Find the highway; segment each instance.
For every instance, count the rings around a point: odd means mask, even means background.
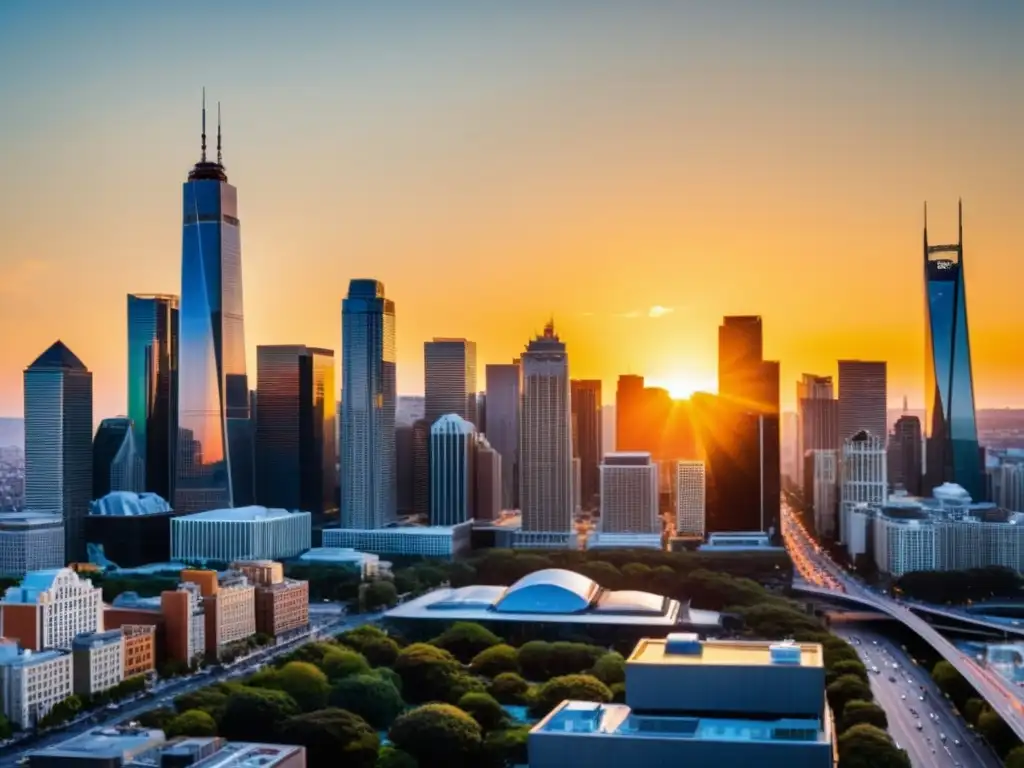
[[[784,539],[798,573],[811,585],[804,590],[810,593],[837,594],[884,613],[901,622],[927,642],[944,658],[949,661],[1014,732],[1024,742],[1024,707],[1016,695],[999,676],[981,667],[947,640],[928,623],[902,604],[859,583],[831,560],[813,540],[784,499],[782,506],[782,530]]]
[[[383,613],[361,614],[347,617],[337,605],[310,605],[311,623],[309,631],[257,652],[215,672],[201,672],[197,674],[158,683],[152,690],[152,694],[121,705],[116,711],[104,709],[92,710],[88,716],[64,728],[46,734],[28,743],[15,743],[0,751],[0,768],[10,768],[32,752],[61,743],[93,728],[127,723],[149,710],[161,707],[171,707],[175,697],[215,683],[245,676],[277,657],[285,654],[304,644],[335,635],[352,627],[379,621]]]
[[[999,768],[1002,764],[984,742],[980,741],[937,688],[927,671],[918,667],[900,647],[883,636],[858,627],[844,626],[833,630],[854,645],[868,669],[871,686],[875,699],[887,714],[890,735],[909,755],[913,768]]]

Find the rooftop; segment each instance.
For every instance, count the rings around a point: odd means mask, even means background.
[[[126,491],[114,491],[91,503],[89,514],[96,516],[139,516],[165,514],[172,514],[172,509],[168,502],[156,493],[137,493]]]
[[[699,640],[694,635],[674,634],[662,639],[642,639],[627,660],[629,664],[697,665],[712,666],[740,666],[744,667],[785,665],[808,667],[823,667],[822,650],[821,645],[806,643],[711,640]]]
[[[103,727],[93,729],[58,744],[32,752],[31,756],[40,758],[113,759],[131,759],[136,753],[164,742],[164,734],[161,730],[127,727]]]
[[[26,511],[22,512],[10,512],[0,514],[0,529],[12,529],[43,528],[63,525],[63,519],[61,515],[44,512]]]
[[[292,512],[279,508],[268,508],[261,506],[254,505],[243,507],[205,511],[176,518],[176,520],[199,521],[248,522],[277,519],[300,515],[310,516],[308,512]]]
[[[63,657],[68,656],[67,652],[56,650],[47,650],[35,652],[30,650],[23,650],[15,656],[7,653],[0,658],[0,664],[13,667],[25,667],[48,662]]]
[[[9,587],[4,594],[2,603],[33,604],[38,602],[41,595],[51,590],[58,581],[62,582],[64,586],[75,588],[92,588],[92,583],[87,579],[82,579],[71,568],[61,568],[32,571],[27,573],[18,586]]]
[[[80,634],[73,638],[72,643],[72,649],[83,649],[106,645],[114,643],[120,643],[123,639],[124,635],[121,629],[107,630],[109,631],[86,633]]]
[[[27,370],[56,369],[87,371],[86,367],[78,357],[61,341],[57,340],[29,366]]]
[[[157,768],[163,764],[164,757],[190,757],[194,762],[175,762],[176,765],[189,765],[193,768],[273,768],[289,760],[305,749],[299,746],[237,742],[228,742],[218,737],[184,737],[149,750],[135,758],[128,766],[139,768]]]

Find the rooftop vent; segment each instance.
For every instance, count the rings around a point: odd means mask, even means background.
[[[671,633],[666,637],[665,653],[675,655],[700,655],[702,652],[702,645],[698,635],[695,633]]]
[[[771,664],[797,664],[801,663],[802,653],[801,647],[791,640],[786,640],[779,643],[774,643],[769,646]]]

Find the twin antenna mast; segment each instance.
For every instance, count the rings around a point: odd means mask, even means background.
[[[204,86],[202,93],[202,117],[201,140],[201,163],[207,163],[207,145],[206,122],[206,95]],[[217,165],[222,166],[222,141],[221,118],[221,105],[218,100],[217,107]]]

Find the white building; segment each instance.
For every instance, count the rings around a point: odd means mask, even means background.
[[[377,579],[382,574],[390,571],[390,563],[386,561],[381,561],[379,555],[357,551],[351,548],[335,548],[321,547],[311,549],[299,557],[299,561],[304,564],[311,565],[338,566],[351,568],[359,572],[363,581]]]
[[[572,532],[574,507],[573,498],[570,379],[568,357],[565,345],[555,333],[553,321],[545,326],[544,332],[529,343],[521,358],[521,397],[519,495],[522,518],[522,532],[564,535]]]
[[[839,471],[836,451],[827,449],[808,451],[810,469],[812,473],[811,484],[813,496],[811,500],[813,510],[815,530],[820,537],[835,539],[837,532],[837,498]],[[851,507],[856,503],[851,500]]]
[[[0,576],[20,578],[30,571],[61,568],[65,564],[64,551],[65,535],[62,515],[40,512],[0,513]]]
[[[676,515],[675,526],[677,536],[704,536],[706,529],[706,469],[703,461],[695,460],[680,460],[676,466]]]
[[[469,550],[473,522],[468,521],[454,526],[396,526],[372,529],[355,529],[345,528],[323,529],[323,548],[344,548],[379,554],[450,558]]]
[[[8,641],[0,643],[0,699],[5,717],[12,723],[26,730],[37,726],[56,704],[73,694],[72,655],[64,651],[49,650],[36,653],[28,650],[19,653],[16,642]]]
[[[661,523],[658,511],[658,467],[647,452],[620,452],[606,454],[600,466],[600,514],[598,534],[661,534]]]
[[[859,503],[879,504],[885,502],[888,496],[887,477],[887,456],[884,436],[876,436],[862,430],[843,442],[840,468],[840,520],[842,541],[846,541],[849,518],[849,511]]]
[[[243,573],[236,571],[230,571],[219,577],[215,595],[204,600],[204,609],[206,613],[206,649],[208,653],[218,653],[226,646],[247,639],[256,633],[255,597],[255,588]]]
[[[936,537],[937,533],[934,521],[928,516],[911,513],[905,516],[897,516],[883,512],[875,515],[873,532],[875,564],[880,572],[895,577],[914,571],[930,571],[939,570],[937,556]]]
[[[289,512],[283,509],[269,509],[260,505],[239,508],[214,510],[174,518],[171,522],[171,559],[182,562],[212,560],[229,562],[237,560],[281,560],[297,556],[311,547],[311,515],[307,512]]]
[[[57,649],[69,649],[76,635],[103,630],[103,612],[102,591],[89,580],[81,578],[69,568],[29,572],[19,585],[8,588],[0,605],[0,635],[19,641],[22,647],[30,650]]]
[[[76,695],[88,697],[110,689],[121,683],[124,678],[124,637],[121,629],[78,635],[72,642],[73,674],[73,688]]]
[[[475,449],[476,431],[473,423],[453,412],[442,416],[433,423],[430,432],[430,521],[433,526],[452,526],[475,518]]]

